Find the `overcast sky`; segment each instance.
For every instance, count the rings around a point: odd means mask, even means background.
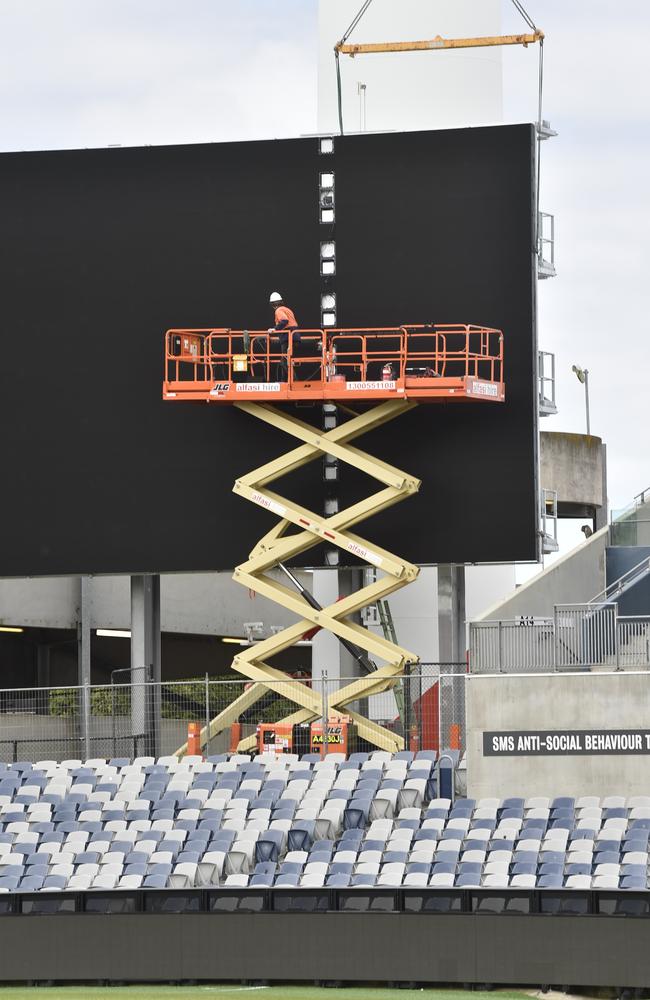
[[[530,13],[545,31],[545,115],[561,135],[543,146],[542,208],[556,214],[558,278],[540,283],[540,346],[557,354],[560,414],[543,425],[549,429],[584,431],[584,391],[570,371],[573,362],[590,368],[592,431],[606,439],[609,451],[609,494],[614,507],[621,507],[650,482],[650,362],[647,267],[650,261],[650,76],[646,51],[650,32],[650,4],[645,0],[567,2],[563,0],[526,0]],[[0,0],[0,148],[4,150],[173,143],[290,136],[316,131],[317,0]],[[506,120],[533,120],[535,113],[536,55],[532,49],[503,52]],[[523,27],[504,0],[504,31]]]
[[[585,431],[584,390],[570,370],[574,363],[590,369],[591,432],[603,437],[608,447],[610,500],[613,507],[623,506],[650,483],[650,315],[648,307],[648,268],[650,261],[650,78],[646,59],[650,34],[650,5],[644,0],[625,0],[614,6],[602,0],[578,3],[532,0],[525,5],[545,31],[544,115],[560,135],[542,146],[541,207],[556,216],[556,278],[539,283],[539,346],[557,354],[559,415],[542,423],[549,429]],[[505,109],[515,118],[524,99],[521,78],[509,71],[512,61],[504,57]]]

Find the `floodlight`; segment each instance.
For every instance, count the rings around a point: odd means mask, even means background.
[[[573,364],[572,369],[580,383],[584,385],[585,389],[586,424],[587,435],[590,435],[590,419],[589,396],[589,382],[588,378],[589,374],[589,369],[585,369]]]

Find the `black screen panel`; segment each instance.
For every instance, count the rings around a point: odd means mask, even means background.
[[[0,576],[223,569],[240,562],[274,518],[231,494],[233,479],[292,445],[288,438],[229,408],[162,403],[162,334],[171,326],[264,328],[269,324],[268,293],[281,290],[304,326],[319,326],[319,243],[327,234],[318,219],[318,174],[323,168],[335,170],[338,324],[352,326],[465,321],[498,326],[506,333],[506,404],[421,407],[357,443],[423,479],[421,494],[367,523],[360,533],[416,562],[528,560],[536,556],[536,422],[533,251],[533,130],[529,125],[494,128],[336,138],[333,157],[319,156],[317,140],[0,154],[0,282],[4,312],[0,396],[5,476],[0,504]],[[322,470],[318,462],[277,486],[315,511],[322,508]],[[375,486],[345,467],[339,485],[342,506]],[[305,563],[319,563],[323,555],[313,549]],[[319,422],[318,412],[300,411],[304,419]]]

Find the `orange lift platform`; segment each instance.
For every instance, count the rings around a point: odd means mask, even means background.
[[[420,567],[352,532],[357,524],[418,492],[420,480],[352,444],[356,439],[424,403],[468,402],[499,403],[505,399],[502,332],[488,327],[458,324],[366,329],[295,330],[291,337],[271,331],[235,331],[228,329],[171,329],[166,334],[163,400],[229,404],[246,415],[282,431],[298,443],[289,450],[238,478],[232,488],[237,495],[265,509],[278,519],[234,572],[235,581],[296,615],[298,621],[239,651],[231,666],[251,682],[235,700],[200,730],[197,740],[201,748],[225,728],[235,733],[242,717],[270,690],[294,703],[295,711],[272,726],[275,743],[279,734],[320,731],[323,750],[330,743],[329,727],[344,716],[356,737],[389,753],[404,749],[407,732],[399,733],[391,724],[382,725],[354,710],[359,701],[392,690],[397,706],[404,704],[403,673],[418,662],[417,654],[359,624],[357,612],[384,599],[416,579]],[[285,475],[316,460],[346,463],[379,482],[379,490],[347,507],[321,514],[275,492],[270,486]],[[354,649],[368,674],[334,689],[317,690],[277,669],[268,662],[301,639],[310,630],[331,632],[349,649]],[[369,565],[362,588],[322,608],[302,590],[288,587],[272,570],[286,570],[286,564],[324,542],[338,556],[338,549]],[[290,403],[315,404],[324,411],[322,428],[302,420]],[[257,735],[236,736],[239,752],[259,751]],[[187,752],[188,743],[177,749],[178,757]]]
[[[266,402],[373,401],[399,398],[425,402],[473,401],[502,402],[505,397],[503,366],[503,333],[497,329],[468,324],[445,325],[411,325],[391,328],[295,330],[285,350],[277,333],[266,331],[236,331],[228,329],[171,329],[166,333],[164,400],[211,402],[221,404],[248,401]]]

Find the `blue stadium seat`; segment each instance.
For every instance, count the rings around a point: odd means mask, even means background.
[[[537,887],[543,889],[558,889],[563,887],[563,876],[560,874],[544,874],[537,877]]]

